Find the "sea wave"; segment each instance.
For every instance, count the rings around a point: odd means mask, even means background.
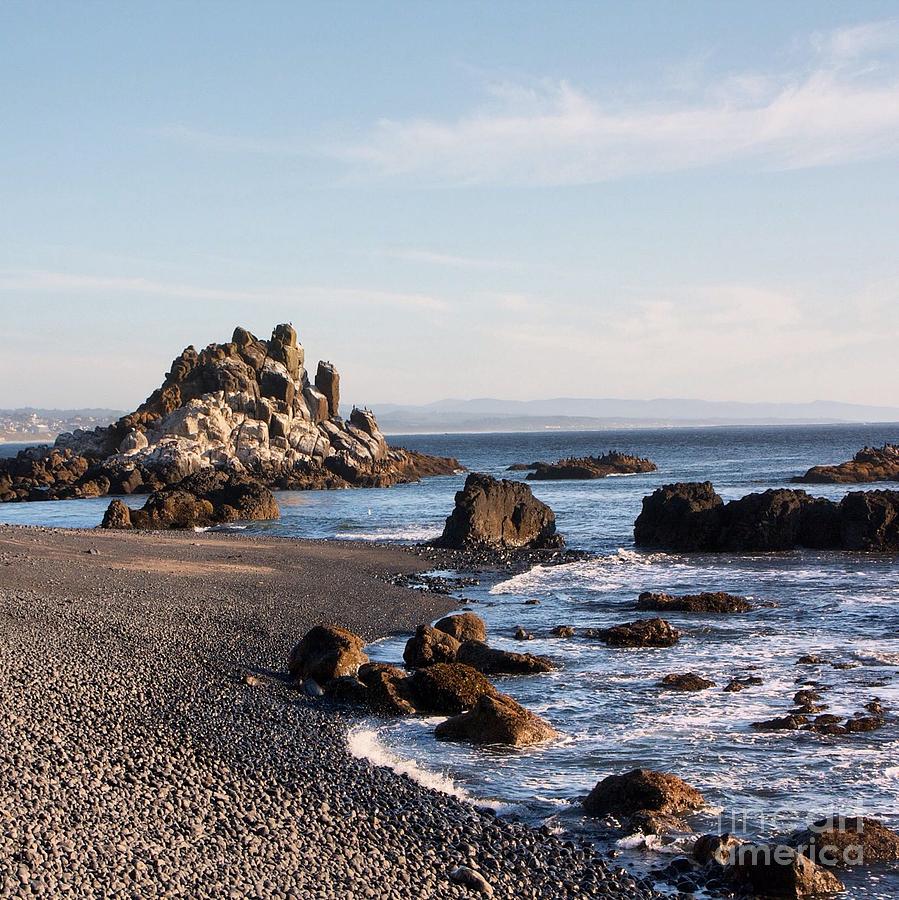
[[[398,526],[396,527],[386,527],[370,530],[338,529],[334,537],[340,539],[379,542],[399,541],[422,542],[436,538],[440,533],[426,526]]]

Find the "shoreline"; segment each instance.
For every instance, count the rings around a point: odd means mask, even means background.
[[[353,755],[346,741],[351,728],[365,721],[289,689],[281,678],[290,647],[314,624],[330,621],[352,629],[368,640],[405,631],[458,607],[453,597],[395,586],[387,578],[428,571],[430,561],[401,548],[355,542],[313,541],[210,532],[122,533],[2,525],[0,529],[0,650],[4,659],[0,696],[9,724],[0,737],[0,815],[14,853],[4,857],[0,873],[6,891],[89,894],[102,886],[110,896],[178,894],[317,898],[360,897],[471,897],[471,891],[448,880],[451,869],[466,864],[483,873],[499,897],[651,896],[628,876],[609,873],[596,851],[497,817]]]

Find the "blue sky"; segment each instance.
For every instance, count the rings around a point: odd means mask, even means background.
[[[152,390],[182,346],[226,340],[238,322],[263,335],[278,321],[294,321],[311,361],[328,357],[338,365],[350,400],[419,402],[447,397],[674,396],[746,400],[897,402],[896,352],[899,312],[899,4],[871,2],[415,3],[8,3],[0,4],[0,310],[3,314],[0,405],[133,407]]]

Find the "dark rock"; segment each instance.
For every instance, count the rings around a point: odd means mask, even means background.
[[[656,466],[651,460],[615,451],[611,451],[600,456],[591,456],[579,458],[566,458],[553,463],[538,462],[522,468],[532,470],[527,478],[531,480],[592,479],[607,477],[612,474],[632,474],[656,471]],[[511,471],[523,469],[510,467]]]
[[[876,490],[865,492],[849,492],[839,504],[840,516],[840,535],[842,547],[847,550],[882,551],[899,549],[899,491]]]
[[[808,718],[804,715],[789,715],[784,717],[779,717],[767,720],[752,723],[752,727],[758,730],[767,731],[797,730],[808,723]]]
[[[672,551],[693,551],[714,549],[720,532],[723,503],[710,482],[670,484],[658,489],[643,499],[642,511],[635,522],[635,543],[639,546],[657,547]]]
[[[404,650],[403,658],[406,665],[411,668],[420,668],[438,663],[455,662],[461,645],[459,641],[444,631],[427,625],[420,625],[413,636],[408,640]]]
[[[436,628],[450,635],[460,642],[468,640],[486,641],[486,625],[481,617],[472,612],[466,612],[459,614],[455,614],[445,617],[436,623]]]
[[[835,815],[817,820],[809,828],[792,835],[790,844],[817,864],[827,866],[858,865],[899,860],[899,834],[873,818],[849,817]]]
[[[652,618],[621,624],[605,629],[600,629],[595,632],[596,636],[610,647],[671,647],[680,640],[680,632],[669,624],[666,620],[659,618]]]
[[[406,672],[399,668],[388,664],[367,662],[360,666],[357,679],[368,688],[366,699],[369,706],[376,711],[388,715],[407,715],[415,712],[415,707],[412,701],[409,679]]]
[[[524,641],[533,640],[534,635],[526,630],[523,626],[518,626],[515,631],[513,636],[515,640]]]
[[[675,596],[663,593],[642,592],[639,596],[636,606],[636,610],[647,611],[705,613],[743,613],[752,609],[751,604],[743,597],[723,592],[704,592],[699,594]]]
[[[464,663],[485,674],[534,674],[547,672],[556,668],[555,664],[547,657],[496,649],[477,641],[465,641],[460,646],[456,658],[458,662]]]
[[[723,690],[725,692],[739,692],[749,687],[760,685],[764,682],[759,676],[746,676],[744,677],[737,677],[730,680]]]
[[[899,444],[886,444],[879,448],[866,447],[857,453],[852,460],[832,466],[822,465],[812,467],[802,476],[797,476],[793,480],[797,482],[846,484],[851,483],[868,483],[880,481],[899,481]]]
[[[733,864],[737,849],[742,845],[743,841],[735,835],[728,833],[723,834],[706,834],[697,839],[692,851],[694,859],[701,865],[713,864],[720,867],[724,867]]]
[[[327,404],[327,416],[332,417],[339,416],[340,382],[339,374],[331,362],[319,361],[315,378],[315,388],[325,397]]]
[[[705,690],[714,686],[714,682],[704,678],[697,674],[692,672],[680,674],[672,673],[662,678],[659,684],[665,688],[673,690],[692,692]]]
[[[844,886],[830,871],[816,864],[786,845],[763,845],[746,843],[735,849],[735,870],[751,886],[755,893],[764,897],[789,898],[809,898],[820,894],[842,891]]]
[[[563,542],[556,532],[555,516],[548,506],[535,498],[528,486],[520,482],[505,480],[499,481],[487,475],[472,473],[467,478],[464,488],[455,494],[455,508],[447,519],[442,537],[437,542],[438,546],[449,548],[511,549],[557,547]]]
[[[503,694],[481,695],[471,710],[449,719],[437,726],[435,736],[438,740],[459,741],[477,744],[504,744],[514,746],[526,746],[544,741],[556,736],[555,730],[545,721],[524,708],[511,698]]]
[[[884,718],[879,716],[863,715],[857,715],[845,721],[845,728],[851,733],[861,733],[868,732],[880,729],[886,724]]]
[[[176,484],[159,489],[151,494],[141,509],[129,510],[126,516],[121,501],[112,501],[104,516],[102,527],[113,528],[166,529],[199,527],[240,520],[265,520],[278,518],[280,514],[275,498],[268,488],[245,476],[214,469],[205,469],[195,475],[188,476]]]
[[[362,638],[347,630],[336,626],[319,625],[312,628],[290,652],[288,663],[288,671],[295,680],[311,678],[324,685],[333,679],[356,674],[361,666],[368,662],[368,658],[363,651],[364,643]]]
[[[583,803],[585,810],[592,815],[598,816],[611,815],[619,817],[632,815],[642,810],[671,814],[682,814],[702,808],[706,804],[700,792],[675,775],[644,769],[636,769],[621,775],[610,775],[598,782]]]
[[[481,696],[495,694],[496,690],[485,676],[470,666],[458,663],[438,663],[425,668],[416,670],[409,678],[411,695],[416,708],[423,711],[455,715],[473,707]]]
[[[567,638],[574,636],[576,632],[572,626],[564,625],[557,625],[552,629],[551,634],[556,637]]]

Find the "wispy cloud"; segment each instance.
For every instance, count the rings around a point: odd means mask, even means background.
[[[510,269],[518,266],[512,260],[494,259],[483,257],[474,257],[434,251],[424,249],[400,248],[385,250],[381,255],[388,258],[416,263],[429,264],[453,268],[487,270],[485,269]]]
[[[92,297],[99,295],[133,296],[137,295],[173,300],[259,304],[312,302],[351,305],[373,305],[434,312],[446,310],[449,306],[446,300],[425,293],[387,291],[375,289],[308,285],[294,286],[277,286],[262,289],[240,290],[161,281],[139,277],[106,276],[34,270],[0,270],[0,293],[38,293],[62,295],[77,294]]]
[[[501,184],[512,185],[559,185],[597,182],[639,173],[662,172],[748,161],[762,167],[782,169],[846,162],[899,152],[899,28],[894,20],[811,36],[803,66],[788,72],[739,72],[698,83],[691,98],[627,104],[593,96],[566,81],[544,81],[528,85],[506,83],[490,86],[484,105],[457,119],[381,120],[361,141],[331,148],[333,154],[347,164],[356,176],[406,180],[429,185]]]

